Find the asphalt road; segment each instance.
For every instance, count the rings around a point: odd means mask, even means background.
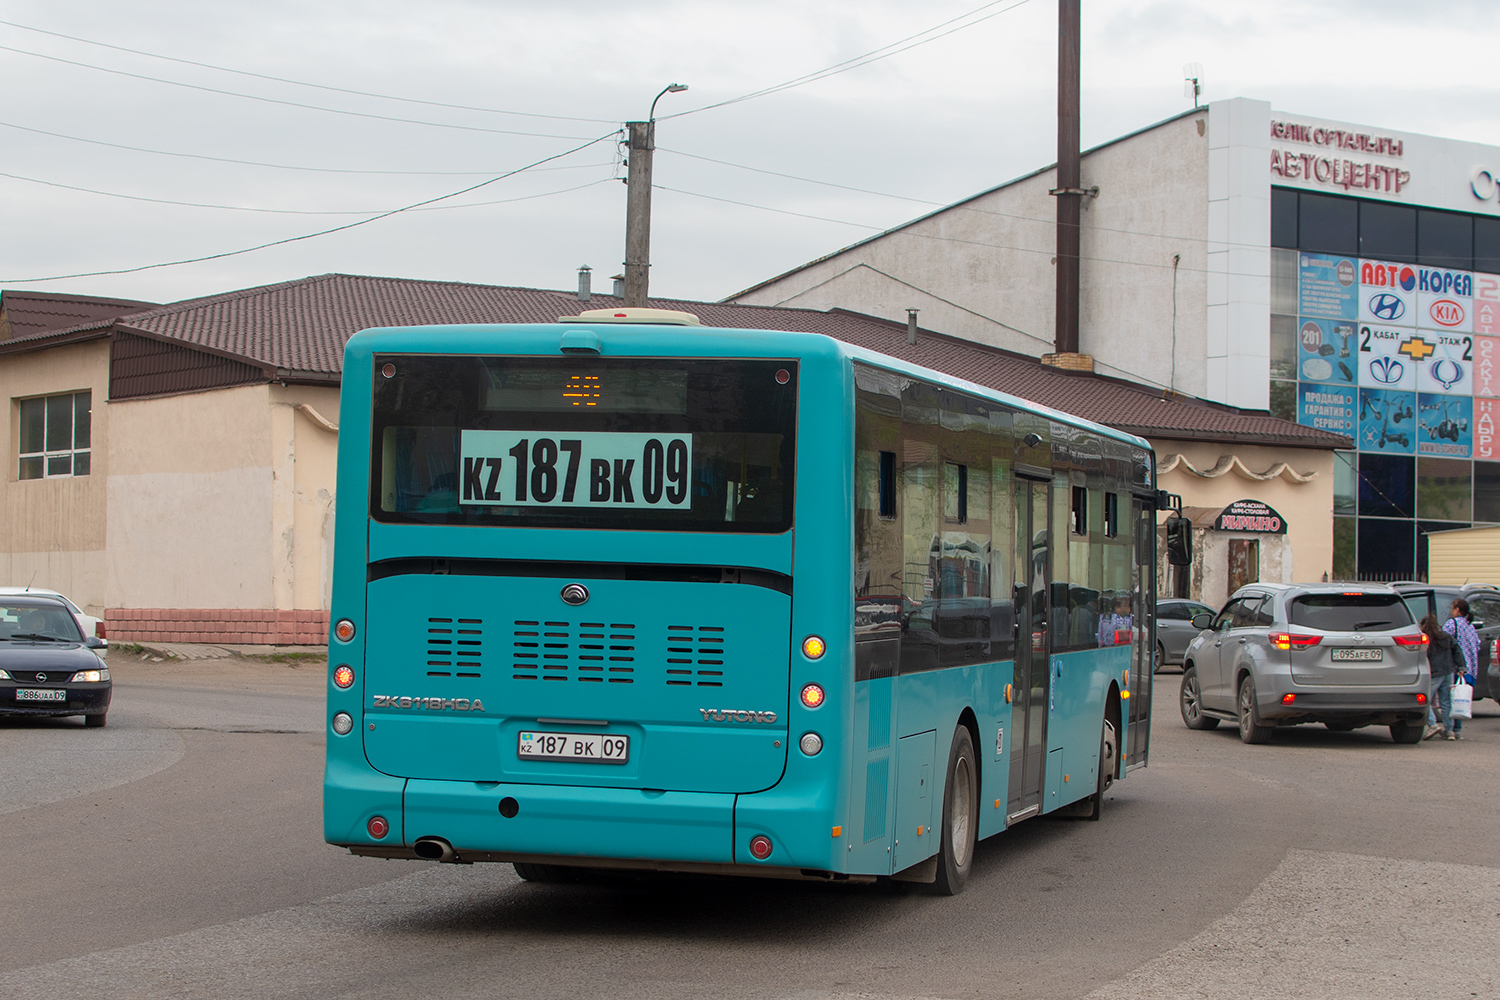
[[[0,998],[520,997],[823,998],[1492,997],[1500,991],[1500,711],[1483,702],[1464,742],[1395,746],[1382,728],[1335,735],[1317,726],[1283,732],[1270,747],[1244,747],[1232,730],[1188,732],[1176,717],[1177,673],[1157,677],[1152,764],[1113,786],[1102,821],[1032,820],[981,845],[969,890],[953,899],[875,889],[674,876],[552,888],[519,882],[508,865],[449,866],[355,858],[321,843],[322,665],[286,666],[239,660],[160,665],[112,655],[116,692],[108,728],[86,731],[78,721],[0,722]]]

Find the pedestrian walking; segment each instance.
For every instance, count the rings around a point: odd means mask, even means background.
[[[1427,650],[1431,676],[1431,685],[1429,703],[1429,724],[1424,733],[1424,739],[1456,739],[1451,715],[1452,701],[1452,690],[1456,669],[1454,637],[1443,630],[1436,616],[1430,614],[1421,619],[1420,628],[1429,638]]]
[[[1476,683],[1479,663],[1480,639],[1472,624],[1472,617],[1468,603],[1464,598],[1455,598],[1449,608],[1450,617],[1443,625],[1443,631],[1455,639],[1455,670],[1471,686]],[[1452,733],[1454,739],[1462,739],[1462,717],[1454,717]]]

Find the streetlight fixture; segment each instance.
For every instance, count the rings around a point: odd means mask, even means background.
[[[647,300],[650,251],[650,224],[655,108],[662,95],[687,91],[687,85],[672,82],[656,95],[651,104],[647,121],[626,122],[629,135],[628,150],[626,254],[624,264],[624,306],[644,306]]]

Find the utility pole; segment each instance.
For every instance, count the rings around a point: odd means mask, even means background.
[[[628,168],[624,306],[629,307],[643,307],[647,301],[649,278],[652,177],[652,160],[654,149],[654,120],[625,123],[628,130]]]
[[[688,86],[673,82],[662,90],[652,102],[647,121],[626,122],[628,132],[626,250],[624,265],[624,306],[641,307],[647,303],[649,281],[652,180],[652,160],[654,152],[654,112],[657,101],[665,94],[686,91]]]
[[[1079,349],[1079,310],[1081,201],[1086,193],[1081,188],[1080,135],[1080,0],[1059,0],[1057,171],[1057,188],[1050,192],[1057,197],[1056,302],[1055,351],[1059,354],[1076,354]]]

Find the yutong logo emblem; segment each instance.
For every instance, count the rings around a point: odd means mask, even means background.
[[[726,722],[750,722],[772,724],[776,723],[777,717],[776,712],[764,712],[740,710],[723,710],[712,708],[699,709],[705,721]]]
[[[412,709],[416,710],[484,711],[484,707],[479,699],[427,697],[384,696],[375,694],[373,707],[378,708]]]

